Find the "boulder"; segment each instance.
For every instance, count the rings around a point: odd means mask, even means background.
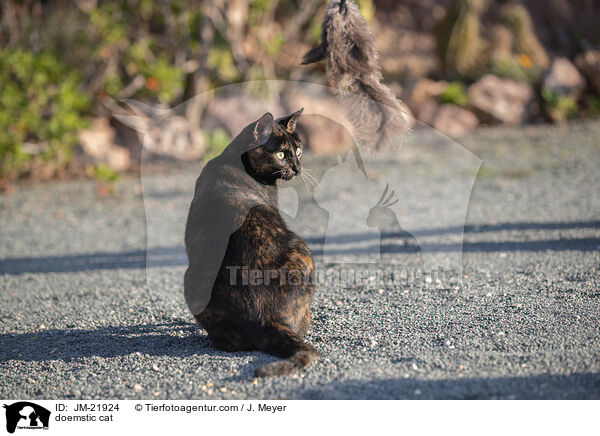
[[[428,101],[433,100],[438,101],[441,95],[447,87],[448,83],[445,81],[436,81],[426,78],[422,78],[415,82],[415,84],[410,89],[405,100],[411,110],[416,114],[420,111],[421,107]]]
[[[298,125],[299,134],[305,146],[318,155],[332,154],[352,149],[354,145],[353,132],[349,123],[346,127],[334,120],[335,116],[345,112],[345,108],[339,99],[326,93],[303,93],[292,89],[284,92],[283,99],[290,113],[294,108],[305,107],[305,112],[300,119]]]
[[[585,80],[574,65],[566,58],[555,58],[544,76],[542,85],[544,89],[548,89],[560,97],[570,97],[577,101],[580,97],[585,87]]]
[[[433,118],[432,127],[438,131],[448,136],[456,138],[462,136],[470,131],[474,130],[478,126],[479,121],[476,115],[470,111],[453,104],[444,104],[439,107]]]
[[[433,125],[435,117],[440,107],[440,105],[437,100],[432,99],[425,102],[420,106],[419,110],[416,114],[415,117],[422,122],[431,125]]]
[[[487,74],[469,87],[468,92],[469,102],[472,109],[482,122],[491,123],[516,124],[521,124],[527,121],[531,116],[531,107],[534,101],[534,91],[530,85],[510,79],[503,79],[493,75]]]
[[[216,99],[208,105],[203,115],[201,123],[202,128],[208,130],[212,130],[219,127],[224,129],[232,138],[238,135],[245,126],[256,120],[267,112],[271,112],[275,118],[284,115],[284,110],[280,105],[258,98],[247,95],[235,95],[237,96],[220,97]]]
[[[95,118],[89,128],[79,131],[78,138],[80,144],[85,153],[95,161],[99,163],[101,162],[107,164],[113,171],[123,171],[129,169],[132,165],[130,151],[125,148],[115,144],[115,131],[111,126],[109,120],[105,118]]]
[[[417,81],[407,93],[406,103],[414,114],[417,119],[427,124],[433,125],[433,118],[439,108],[439,100],[441,95],[448,86],[447,81],[436,81],[424,78]]]
[[[589,50],[575,57],[575,63],[588,82],[591,87],[600,92],[600,50]]]

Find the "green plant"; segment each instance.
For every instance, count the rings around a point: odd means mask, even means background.
[[[480,35],[481,21],[481,13],[485,6],[483,0],[455,0],[450,3],[444,18],[438,25],[435,31],[437,50],[443,71],[449,78],[470,78],[474,76],[479,68],[483,51],[484,42]]]
[[[577,115],[578,111],[578,107],[576,102],[571,96],[561,96],[551,89],[544,88],[541,93],[547,115],[555,122],[563,123]]]
[[[512,57],[500,57],[491,60],[488,69],[490,73],[500,77],[507,78],[532,84],[538,83],[543,71],[542,68],[522,61],[517,57],[510,56]],[[527,59],[524,54],[520,57]]]
[[[231,139],[225,130],[221,128],[216,128],[215,130],[208,132],[203,132],[205,136],[207,147],[202,159],[205,163],[218,156],[227,146],[230,143]]]
[[[97,194],[102,197],[113,195],[115,191],[115,184],[120,178],[119,174],[117,173],[105,164],[99,164],[95,166],[88,166],[86,169],[86,174],[91,178],[95,179],[97,183]]]
[[[120,177],[118,173],[117,173],[105,164],[99,164],[99,165],[87,167],[86,171],[87,175],[92,178],[101,183],[112,183],[118,181]]]
[[[50,52],[34,53],[19,49],[13,50],[0,50],[0,139],[0,179],[14,179],[24,172],[35,161],[36,165],[51,165],[58,168],[67,164],[71,155],[71,148],[76,142],[76,132],[87,125],[84,114],[89,105],[89,101],[78,89],[79,77],[76,72],[67,68]]]
[[[450,82],[446,88],[443,92],[440,97],[441,103],[451,103],[460,106],[466,106],[468,103],[468,97],[466,93],[465,85],[461,82]]]
[[[595,118],[600,117],[600,95],[592,95],[587,98],[588,112],[589,116]]]
[[[522,5],[509,3],[502,8],[501,17],[505,25],[512,31],[514,38],[514,47],[517,53],[527,55],[533,65],[542,68],[546,68],[549,63],[549,59],[543,46],[539,41],[535,33],[533,23],[530,15],[526,8]]]

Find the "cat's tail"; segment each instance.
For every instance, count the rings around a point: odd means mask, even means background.
[[[289,374],[297,371],[307,366],[319,357],[319,353],[311,346],[307,344],[296,334],[287,328],[277,326],[267,335],[268,338],[262,348],[266,352],[285,359],[264,365],[256,369],[255,374],[256,377],[263,377]]]

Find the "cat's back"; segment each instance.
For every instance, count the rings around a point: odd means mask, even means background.
[[[219,223],[218,228],[230,233],[241,226],[251,209],[258,205],[273,204],[273,195],[246,173],[240,160],[236,161],[226,154],[222,154],[205,165],[196,181],[194,197],[190,205],[186,226],[185,239],[187,247],[191,244],[192,239],[200,233],[205,234],[210,237],[215,231],[215,221]]]

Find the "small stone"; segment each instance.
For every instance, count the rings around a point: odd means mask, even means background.
[[[45,329],[47,327],[43,324],[40,324],[38,327],[39,330]]]
[[[227,388],[226,387],[223,387],[219,388],[219,391],[222,392],[226,392],[227,390]]]
[[[585,80],[568,58],[555,58],[546,74],[542,84],[543,88],[551,91],[559,96],[568,96],[576,100],[580,97],[585,87]]]
[[[490,122],[508,124],[521,124],[529,119],[531,115],[531,106],[535,97],[533,89],[530,85],[510,79],[505,79],[489,74],[487,74],[469,87],[468,92],[470,106],[483,122]]]
[[[420,389],[416,389],[414,392],[414,394],[418,396],[418,395],[422,395],[420,394],[422,393]]]
[[[479,121],[476,115],[470,111],[453,104],[444,104],[439,107],[432,120],[431,126],[441,133],[451,137],[460,137],[473,130],[479,125]]]
[[[152,370],[155,371],[159,371],[159,367],[155,364],[152,366]]]
[[[589,84],[596,90],[600,90],[600,50],[589,50],[575,57],[575,63],[584,76],[586,77]]]
[[[133,387],[134,390],[136,391],[140,391],[142,390],[142,386],[139,384],[135,384]]]

